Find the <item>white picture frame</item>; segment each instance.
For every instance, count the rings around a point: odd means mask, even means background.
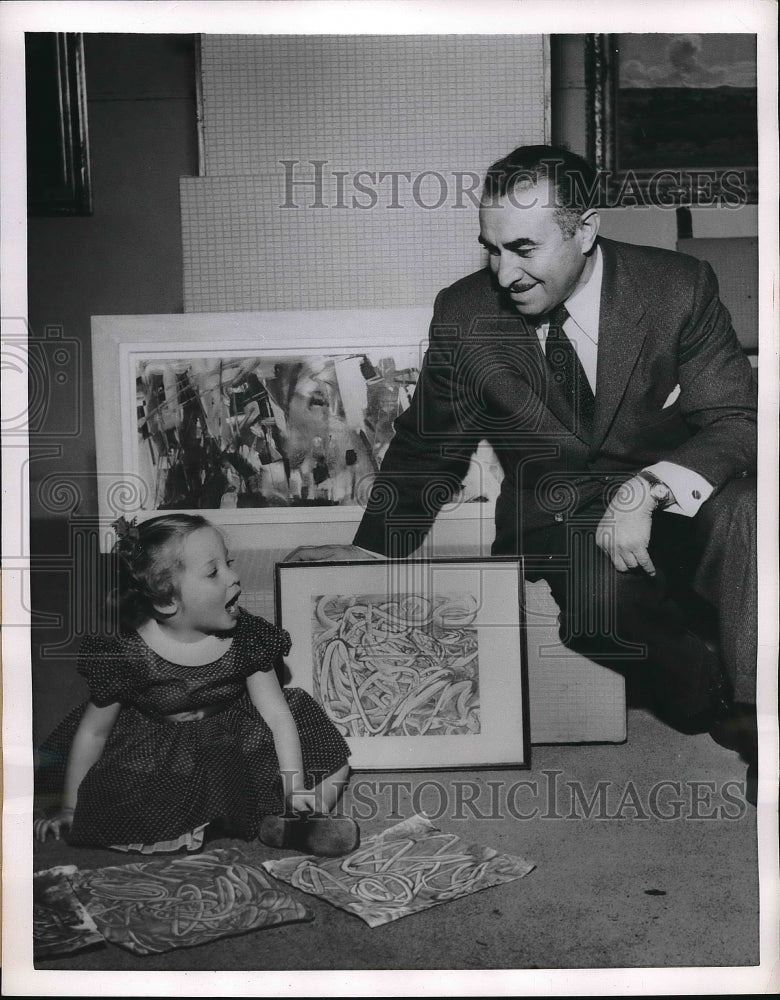
[[[424,308],[356,310],[317,310],[92,317],[92,336],[98,499],[100,522],[107,525],[120,516],[144,519],[169,510],[199,512],[218,525],[275,525],[359,523],[372,475],[367,459],[381,465],[381,453],[392,435],[387,426],[393,406],[386,406],[381,414],[385,427],[359,454],[356,490],[347,503],[315,497],[313,503],[272,502],[262,506],[202,505],[203,495],[170,503],[149,471],[154,462],[148,455],[150,416],[148,398],[141,394],[153,384],[147,373],[154,370],[169,401],[156,409],[170,425],[158,421],[153,433],[159,438],[179,432],[183,421],[181,398],[170,394],[171,381],[193,366],[211,379],[211,388],[226,389],[225,365],[242,363],[258,371],[309,364],[328,365],[331,385],[334,368],[341,365],[335,399],[328,402],[352,437],[364,438],[360,409],[368,398],[362,360],[377,373],[376,383],[385,392],[397,373],[401,373],[401,391],[410,397],[426,349],[430,311]],[[443,517],[491,519],[501,477],[490,453],[488,460],[477,456],[464,486],[464,503],[450,503]],[[201,415],[197,432],[199,444],[213,423]],[[271,418],[290,419],[277,400],[272,400]],[[276,466],[281,471],[288,456],[278,452]],[[211,441],[219,437],[216,426]],[[164,456],[170,470],[170,455]]]
[[[522,559],[511,558],[476,558],[354,562],[280,563],[276,566],[276,621],[292,638],[291,652],[285,659],[290,685],[304,689],[314,697],[349,742],[353,770],[417,770],[486,767],[529,767],[530,751]]]

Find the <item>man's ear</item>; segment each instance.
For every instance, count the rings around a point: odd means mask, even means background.
[[[594,208],[585,210],[581,216],[578,230],[581,237],[581,245],[583,253],[588,253],[593,247],[597,238],[600,226],[600,215],[597,209]]]

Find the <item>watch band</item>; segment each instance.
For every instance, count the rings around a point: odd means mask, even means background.
[[[674,495],[668,485],[648,470],[640,470],[636,475],[644,480],[650,485],[650,493],[656,503],[656,509],[664,509],[676,502]]]

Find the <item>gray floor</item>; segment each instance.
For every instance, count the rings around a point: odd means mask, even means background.
[[[716,745],[708,735],[683,736],[668,727],[642,708],[630,709],[628,740],[622,745],[535,746],[530,770],[356,775],[344,807],[359,819],[365,837],[422,808],[439,815],[435,825],[469,840],[529,858],[537,867],[523,879],[451,902],[375,929],[313,897],[304,897],[315,913],[314,922],[277,928],[154,957],[137,958],[115,946],[39,964],[39,968],[55,970],[359,970],[440,969],[463,970],[753,966],[759,962],[756,811],[740,797],[745,766],[734,753]],[[68,849],[63,843],[36,846],[35,867],[73,862],[83,868],[123,862],[112,852]],[[260,861],[283,854],[256,843],[240,845],[250,859]],[[595,803],[590,818],[572,786]],[[396,802],[390,787],[379,783],[395,781]]]

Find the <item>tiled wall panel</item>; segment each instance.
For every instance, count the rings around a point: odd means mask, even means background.
[[[481,176],[490,162],[520,143],[545,141],[548,101],[546,50],[542,36],[204,36],[202,40],[203,177],[182,179],[185,310],[190,311],[417,306],[431,304],[437,288],[482,265],[484,258],[478,245],[475,200]]]

